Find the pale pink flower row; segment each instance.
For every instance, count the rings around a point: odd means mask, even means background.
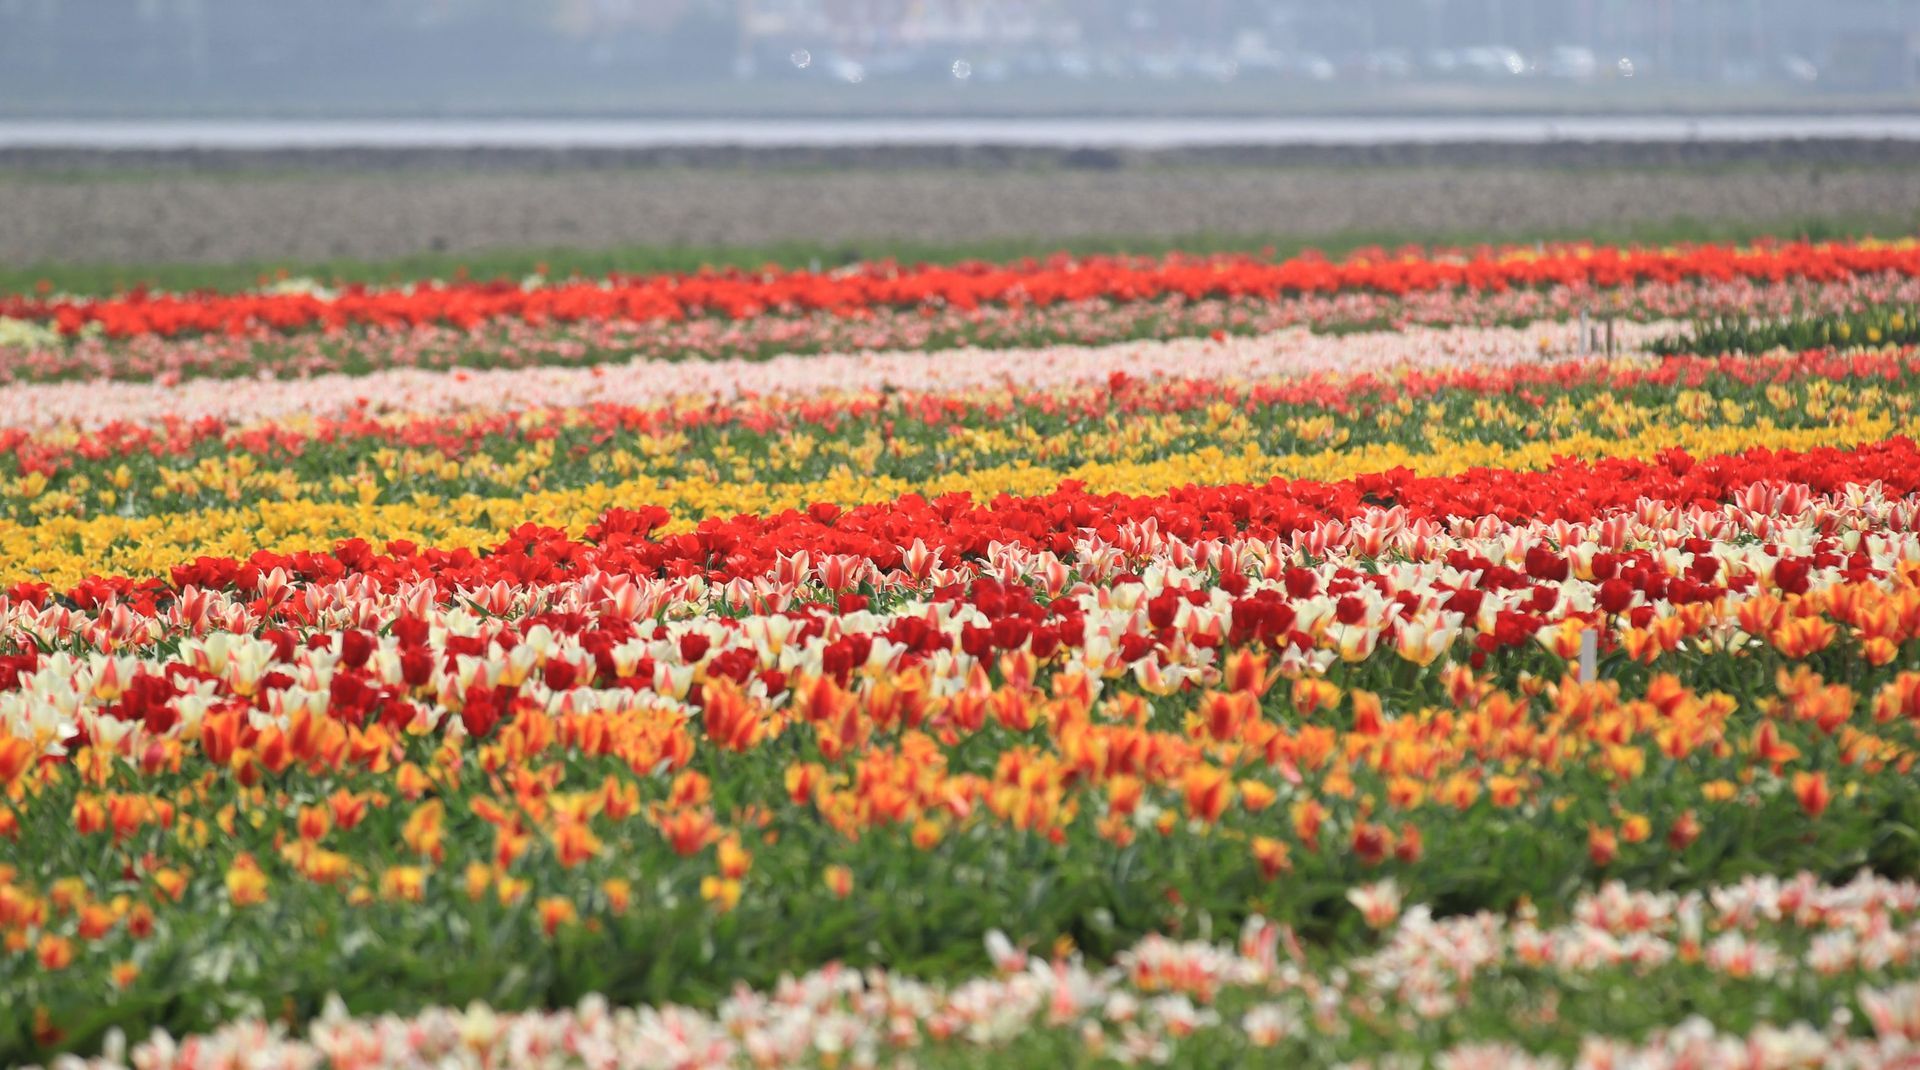
[[[1037,1032],[1067,1037],[1091,1055],[1126,1063],[1175,1064],[1189,1044],[1256,1057],[1256,1048],[1328,1050],[1357,1027],[1381,1029],[1387,1008],[1407,1008],[1408,977],[1427,978],[1446,991],[1441,1002],[1411,1006],[1422,1017],[1445,1017],[1471,999],[1471,978],[1481,970],[1543,969],[1547,985],[1623,964],[1651,971],[1684,961],[1704,985],[1754,979],[1711,949],[1726,940],[1768,949],[1782,972],[1804,968],[1835,981],[1858,977],[1855,1000],[1870,1032],[1855,1032],[1852,1008],[1837,1006],[1826,1022],[1760,1026],[1745,1037],[1725,1036],[1696,1018],[1640,1043],[1588,1036],[1574,1065],[1581,1068],[1726,1068],[1911,1066],[1920,1053],[1920,983],[1890,981],[1884,964],[1912,965],[1920,885],[1864,875],[1840,887],[1804,875],[1788,880],[1761,878],[1689,895],[1631,891],[1616,882],[1578,900],[1568,923],[1542,929],[1524,914],[1514,919],[1485,914],[1438,922],[1421,906],[1395,921],[1399,895],[1390,883],[1353,889],[1348,897],[1385,930],[1379,950],[1326,968],[1312,964],[1289,928],[1252,917],[1235,946],[1149,937],[1102,969],[1075,956],[1033,960],[996,932],[987,939],[998,973],[946,987],[832,964],[759,992],[742,987],[710,1013],[676,1006],[615,1008],[596,996],[569,1010],[502,1013],[482,1005],[355,1019],[336,1000],[301,1033],[252,1018],[183,1040],[159,1032],[130,1047],[116,1034],[97,1058],[62,1058],[55,1070],[205,1070],[226,1067],[272,1070],[486,1067],[492,1070],[575,1067],[647,1070],[824,1065],[874,1068],[928,1047],[982,1051],[1013,1049]],[[1436,1065],[1462,1070],[1559,1067],[1510,1044],[1477,1044],[1442,1053]],[[1794,932],[1844,936],[1877,952],[1845,963],[1799,962],[1773,941]],[[1540,956],[1540,946],[1601,949],[1585,956]]]
[[[492,370],[389,370],[358,376],[331,374],[304,380],[191,380],[171,385],[154,382],[65,382],[0,386],[0,428],[48,429],[209,419],[242,425],[297,416],[340,416],[361,407],[379,413],[421,415],[614,405],[638,407],[731,400],[749,396],[811,397],[898,391],[957,393],[996,388],[1044,389],[1106,382],[1115,372],[1142,378],[1175,376],[1223,381],[1264,381],[1318,374],[1357,374],[1479,366],[1497,367],[1571,358],[1580,353],[1577,324],[1538,324],[1530,327],[1428,328],[1331,336],[1295,329],[1259,336],[997,350],[898,351],[778,357],[767,360],[651,361],[573,368],[551,366]],[[1634,352],[1675,329],[1673,323],[1623,325],[1615,341]]]

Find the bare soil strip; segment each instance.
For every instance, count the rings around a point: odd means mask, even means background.
[[[1590,231],[1681,221],[1920,219],[1920,166],[1884,166],[1913,147],[1887,146],[1830,158],[1782,143],[1702,160],[1686,156],[1707,146],[1662,146],[1679,154],[1590,147],[1590,160],[1561,146],[1530,156],[1512,146],[1488,146],[1486,160],[1466,160],[1457,146],[1397,146],[1268,163],[1224,149],[1157,155],[971,150],[872,157],[705,157],[643,165],[590,154],[438,154],[341,160],[282,153],[248,163],[126,158],[111,172],[69,157],[64,173],[43,157],[30,169],[0,169],[0,260],[17,264],[146,264],[390,258],[425,252],[642,246],[758,246],[783,242],[980,241],[1011,237],[1051,239],[1112,235],[1166,238],[1208,233],[1310,238],[1354,233],[1483,234],[1490,238]]]

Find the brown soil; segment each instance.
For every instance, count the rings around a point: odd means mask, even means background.
[[[387,258],[428,251],[649,245],[752,246],[788,241],[853,242],[882,239],[948,242],[1012,237],[1181,236],[1203,233],[1314,237],[1346,233],[1527,235],[1659,224],[1682,219],[1708,223],[1920,218],[1920,167],[1842,165],[1775,150],[1775,158],[1714,161],[1704,168],[1668,156],[1633,161],[1550,159],[1467,166],[1457,145],[1439,155],[1413,148],[1369,166],[1362,158],[1256,161],[1221,150],[1164,158],[1032,153],[950,159],[875,157],[837,168],[766,159],[680,161],[491,159],[481,153],[461,168],[444,153],[403,161],[364,159],[293,171],[142,161],[134,172],[61,175],[43,158],[0,171],[0,260],[16,263],[154,263]]]

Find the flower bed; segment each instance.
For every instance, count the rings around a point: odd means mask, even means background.
[[[1718,358],[1581,357],[1560,325],[971,351],[951,367],[908,352],[608,369],[390,370],[312,380],[3,386],[8,464],[0,477],[0,994],[0,1057],[11,1064],[76,1050],[109,1065],[641,1065],[1029,1065],[1071,1059],[1193,1063],[1377,1061],[1417,1049],[1457,1066],[1898,1064],[1913,1057],[1920,746],[1920,364],[1908,350]]]
[[[1458,289],[1489,290],[1555,285],[1617,286],[1698,279],[1776,281],[1788,278],[1835,281],[1870,275],[1920,276],[1920,245],[1905,242],[1789,243],[1742,248],[1712,245],[1657,249],[1557,245],[1551,249],[1480,249],[1464,256],[1366,250],[1337,261],[1312,256],[1277,262],[1244,256],[1074,259],[1063,257],[1011,266],[976,263],[951,266],[868,264],[824,274],[774,270],[569,280],[530,287],[516,282],[426,284],[397,288],[296,289],[254,293],[132,294],[109,298],[0,298],[0,316],[51,323],[68,335],[95,327],[112,337],[173,336],[266,329],[284,331],[352,325],[446,324],[467,327],[504,318],[533,322],[681,319],[713,312],[738,320],[783,310],[817,310],[851,316],[882,307],[1045,305],[1094,299],[1132,303],[1176,294],[1189,300],[1363,291],[1402,294]]]

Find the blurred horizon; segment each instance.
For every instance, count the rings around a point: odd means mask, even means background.
[[[712,116],[979,114],[1309,114],[1908,109],[1920,102],[1920,5],[1897,0],[1322,0],[559,0],[0,0],[0,115],[18,117],[579,115]]]

